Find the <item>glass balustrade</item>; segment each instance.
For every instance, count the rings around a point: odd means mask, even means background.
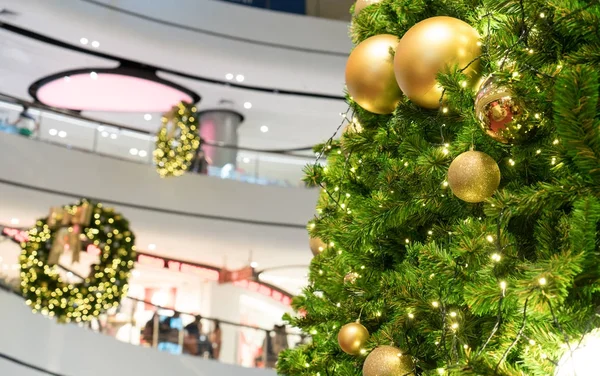
[[[159,306],[147,301],[126,297],[118,308],[112,308],[91,322],[67,325],[77,325],[83,329],[88,329],[132,345],[150,348],[175,355],[183,355],[215,360],[225,363],[251,368],[274,368],[280,351],[306,343],[309,338],[284,327],[263,328],[180,312],[170,308]],[[8,279],[0,273],[0,289],[19,295],[19,279]],[[69,273],[69,279],[76,283],[79,278]]]
[[[19,124],[14,124],[23,110],[23,105],[0,98],[0,132],[21,134],[37,140],[62,146],[72,149],[89,152],[142,164],[153,164],[152,155],[155,143],[155,135],[153,134],[101,122],[58,111],[30,106],[27,112],[32,118],[19,121]],[[290,187],[300,187],[304,185],[302,181],[304,166],[314,162],[314,157],[310,151],[305,151],[300,154],[279,153],[258,151],[242,148],[235,148],[237,152],[237,161],[235,166],[231,164],[221,167],[211,166],[208,162],[203,165],[194,164],[189,173],[197,173],[220,178],[240,181],[254,184]],[[205,143],[201,148],[223,148],[228,146],[210,145]]]

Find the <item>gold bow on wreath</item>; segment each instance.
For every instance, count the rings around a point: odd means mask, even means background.
[[[72,253],[72,263],[79,262],[81,247],[81,241],[80,237],[82,229],[90,225],[93,209],[88,202],[84,202],[80,206],[68,207],[57,207],[51,208],[47,223],[50,228],[56,232],[48,258],[47,265],[54,265],[58,264],[60,257],[67,247]]]

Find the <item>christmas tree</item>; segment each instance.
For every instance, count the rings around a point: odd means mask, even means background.
[[[343,116],[341,138],[335,136],[315,149],[328,159],[325,167],[317,163],[307,167],[306,183],[322,189],[315,218],[308,225],[315,256],[310,266],[309,285],[293,302],[296,313],[286,319],[312,337],[312,342],[281,354],[277,368],[280,375],[362,375],[367,376],[418,375],[599,375],[600,369],[593,361],[599,353],[600,261],[600,128],[599,96],[600,46],[600,1],[586,0],[358,0],[349,34],[355,44],[346,69],[349,109]]]

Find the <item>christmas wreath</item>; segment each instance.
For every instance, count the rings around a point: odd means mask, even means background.
[[[75,204],[51,209],[49,217],[38,220],[33,228],[28,231],[28,241],[21,243],[22,251],[20,259],[21,269],[21,289],[28,305],[36,312],[55,317],[61,322],[75,322],[89,321],[111,307],[116,307],[127,292],[127,284],[135,259],[135,235],[130,231],[128,222],[121,214],[117,213],[111,208],[106,208],[100,203],[95,203],[84,199]],[[82,276],[83,281],[75,283],[68,281],[68,276],[60,265],[61,255],[63,259],[71,253],[72,263],[79,263],[81,250],[87,250],[92,256],[99,258],[91,263],[87,276]]]
[[[163,115],[161,127],[157,135],[156,148],[153,154],[157,170],[161,177],[176,176],[183,175],[190,167],[200,145],[200,137],[198,131],[198,119],[196,115],[196,107],[187,103],[182,102]]]

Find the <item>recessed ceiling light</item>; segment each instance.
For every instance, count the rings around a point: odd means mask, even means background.
[[[68,82],[70,81],[70,76],[65,76],[64,79],[67,83]]]
[[[68,134],[64,131],[60,131],[59,130],[58,135],[61,138],[65,138],[67,135]]]
[[[101,45],[100,44],[98,41],[94,41],[91,43],[92,47],[97,48]]]
[[[244,104],[244,108],[249,109],[253,108],[252,107],[252,103],[248,102],[245,102]]]
[[[80,39],[80,43],[85,45],[89,44],[87,43],[89,42],[87,38],[83,37]]]
[[[94,80],[98,78],[98,74],[95,72],[91,72],[90,75],[91,79],[95,79]]]
[[[147,156],[147,152],[144,150],[140,150],[138,154],[141,157],[145,157]]]
[[[148,247],[149,250],[156,250],[156,244],[149,244]]]
[[[67,277],[69,277],[69,278],[73,277],[73,273],[71,272],[67,272]]]
[[[250,158],[246,157],[244,157],[243,160],[244,163],[249,163],[250,162]]]
[[[141,272],[137,270],[133,270],[132,272],[132,276],[135,277],[139,277],[141,274]]]
[[[11,224],[14,225],[18,225],[19,223],[19,219],[17,218],[12,218],[10,221]]]
[[[100,132],[104,131],[104,127],[103,126],[99,126],[98,125],[97,130]]]
[[[105,131],[103,131],[102,134],[103,137],[108,137],[109,135],[109,133]]]
[[[240,74],[239,73],[236,77],[236,81],[239,82],[243,82],[245,79],[244,75]]]
[[[55,129],[51,129],[50,128],[49,133],[52,136],[56,136],[58,133],[59,132]]]
[[[110,138],[114,140],[115,139],[117,139],[117,135],[116,133],[112,133],[110,136]]]
[[[137,151],[139,150],[135,148],[131,148],[129,151],[130,154],[133,155],[137,155],[139,151]]]
[[[152,119],[152,115],[148,113],[144,115],[144,119],[147,121],[153,120]]]
[[[254,268],[258,267],[258,263],[256,262],[251,262],[250,266],[253,268]]]
[[[226,77],[227,80],[233,80],[234,76],[235,75],[231,73],[227,73],[225,77]]]
[[[265,125],[264,125],[260,127],[261,132],[263,133],[267,133],[269,131],[269,127]]]

